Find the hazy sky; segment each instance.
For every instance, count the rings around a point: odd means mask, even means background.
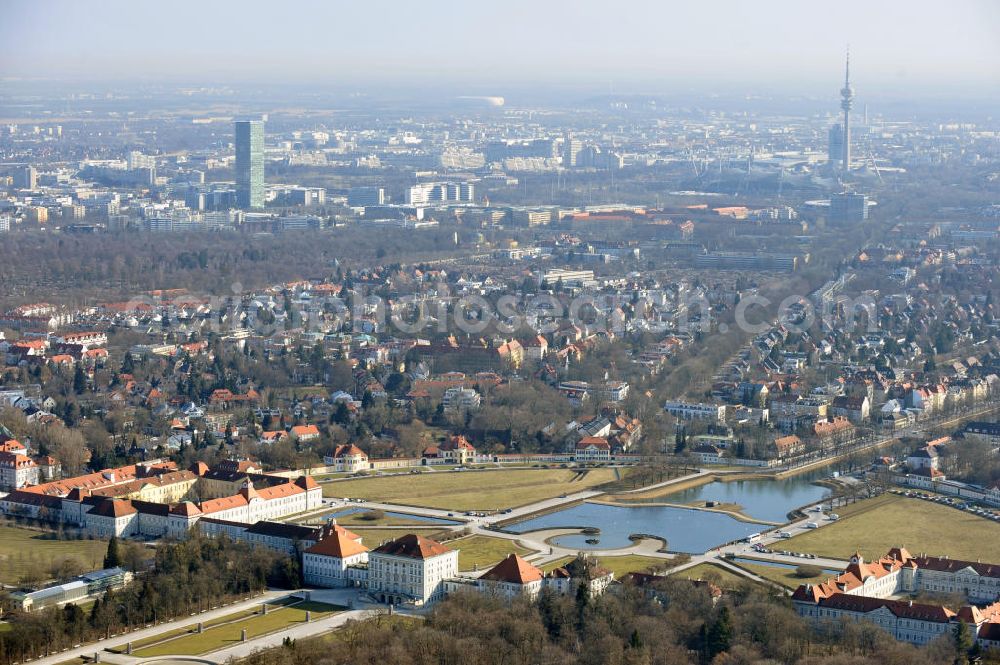
[[[960,89],[975,95],[994,96],[1000,91],[1000,3],[995,0],[819,1],[809,0],[620,0],[567,2],[547,0],[343,0],[339,1],[179,0],[1,0],[0,5],[0,76],[106,80],[143,78],[223,84],[248,82],[388,83],[402,79],[412,84],[477,83],[503,93],[503,84],[560,82],[606,89],[651,91],[677,85],[759,85],[779,89],[827,90],[841,73],[844,47],[850,43],[857,87]]]

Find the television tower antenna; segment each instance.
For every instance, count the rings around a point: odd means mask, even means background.
[[[850,84],[849,72],[850,70],[850,55],[848,46],[846,57],[845,74],[845,81],[844,86],[841,90],[841,107],[843,111],[843,147],[842,170],[846,172],[850,171],[851,166],[850,131],[850,112],[853,105],[854,95],[854,91]]]

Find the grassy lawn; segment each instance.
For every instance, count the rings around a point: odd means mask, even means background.
[[[410,518],[403,516],[391,516],[383,514],[382,518],[374,519],[365,519],[365,513],[354,513],[336,518],[338,524],[345,526],[419,526],[427,527],[428,521],[417,518]]]
[[[308,396],[316,396],[329,397],[329,390],[325,387],[321,385],[313,386],[297,386],[280,389],[279,393],[289,398],[296,399],[301,399]]]
[[[524,557],[535,552],[519,546],[512,540],[478,535],[474,535],[450,541],[446,544],[454,549],[459,549],[459,569],[464,571],[488,569],[505,558],[512,552]]]
[[[688,479],[665,486],[647,490],[613,494],[605,498],[609,500],[618,501],[647,501],[659,499],[669,501],[669,496],[685,490],[718,481],[722,482],[733,481],[766,479],[770,477],[762,473],[748,472],[744,468],[740,474],[723,474],[717,475],[711,474]],[[713,467],[713,471],[721,470]]]
[[[337,480],[348,477],[353,474],[342,472],[338,473],[334,473],[316,474],[311,477],[318,483],[324,482],[330,480]]]
[[[671,565],[669,560],[633,554],[628,555],[598,557],[598,562],[600,566],[613,572],[616,579],[620,579],[626,574],[632,572],[644,572],[652,567],[664,569]]]
[[[461,511],[506,509],[588,489],[615,479],[614,469],[591,469],[580,472],[570,469],[517,469],[509,470],[426,473],[342,481],[328,484],[323,487],[324,496],[361,498],[384,502]]]
[[[198,620],[193,623],[146,638],[132,641],[133,650],[136,651],[145,647],[189,634],[196,634]],[[251,608],[223,615],[207,621],[202,622],[204,630],[210,628],[235,621],[251,618],[259,613],[260,609],[259,604]],[[291,597],[267,603],[269,611],[280,608],[295,602]],[[109,649],[112,653],[124,653],[127,648],[127,642]]]
[[[616,579],[620,579],[626,574],[632,572],[644,572],[652,567],[664,570],[672,565],[669,560],[639,555],[630,554],[628,555],[598,557],[599,565],[613,572]],[[574,557],[563,557],[544,564],[540,568],[547,573],[572,561]]]
[[[716,510],[731,512],[742,512],[744,508],[742,505],[735,503],[716,502],[713,506],[708,506],[709,501],[701,500],[689,502],[683,505],[699,508],[704,508],[709,507]]]
[[[798,576],[794,568],[787,568],[763,564],[749,563],[742,561],[732,561],[732,565],[742,568],[763,578],[772,581],[789,589],[794,589],[803,584],[812,584],[821,582],[831,578],[830,574],[823,572],[816,576],[803,578]]]
[[[412,533],[433,539],[435,535],[442,534],[441,528],[389,529],[383,529],[377,528],[371,529],[365,528],[351,527],[353,532],[362,537],[362,542],[367,548],[374,549],[384,542],[389,540],[393,540],[408,534]]]
[[[1000,524],[956,509],[922,500],[903,497],[891,494],[884,494],[878,497],[836,508],[841,520],[785,541],[782,549],[843,559],[847,559],[856,549],[870,560],[886,553],[893,546],[905,546],[912,554],[923,553],[967,560],[1000,561]]]
[[[557,568],[565,565],[572,561],[574,557],[565,557],[556,559],[546,563],[540,566],[541,570],[545,573],[551,572],[553,570]]]
[[[29,570],[45,578],[49,577],[48,569],[55,562],[68,558],[76,558],[85,570],[93,570],[101,568],[107,545],[106,541],[96,540],[57,540],[46,537],[51,533],[9,525],[0,525],[0,582],[11,584],[18,584]]]
[[[191,634],[132,652],[134,656],[144,658],[175,654],[180,655],[197,655],[214,651],[233,645],[241,640],[242,630],[246,628],[248,640],[286,628],[294,624],[304,622],[306,611],[311,611],[313,621],[344,609],[336,606],[312,602],[314,603],[301,603],[294,606],[272,610],[266,615],[258,615],[242,620],[208,629],[200,634]]]
[[[709,563],[701,563],[689,568],[685,569],[675,574],[683,579],[696,580],[700,579],[712,582],[724,588],[736,588],[744,584],[754,584],[753,581],[739,575],[719,566]]]

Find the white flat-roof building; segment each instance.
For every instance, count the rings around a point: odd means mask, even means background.
[[[701,403],[691,403],[679,401],[667,401],[664,405],[664,410],[676,417],[680,419],[704,419],[715,420],[720,423],[725,421],[725,405]]]

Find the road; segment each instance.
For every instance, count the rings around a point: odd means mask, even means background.
[[[703,563],[707,563],[723,567],[744,577],[773,586],[779,586],[731,563],[727,559],[731,557],[746,557],[796,566],[807,564],[831,570],[842,570],[848,565],[849,561],[821,557],[809,558],[800,556],[779,554],[786,539],[777,534],[784,533],[795,536],[814,530],[808,525],[815,524],[815,528],[823,528],[836,522],[825,518],[822,511],[827,502],[823,501],[805,508],[807,516],[762,534],[757,543],[768,549],[779,550],[768,553],[755,551],[753,544],[741,542],[733,543],[712,549],[703,554],[692,556],[690,561],[667,571],[668,576]]]
[[[156,636],[171,630],[191,625],[200,621],[207,621],[230,614],[257,607],[263,602],[285,597],[293,593],[287,590],[269,590],[262,595],[243,601],[191,616],[185,616],[174,621],[162,623],[152,627],[113,637],[33,661],[34,665],[57,665],[79,657],[91,657],[97,652],[101,652],[102,660],[108,662],[107,657],[113,655],[104,652],[105,649],[121,646],[130,641],[136,641]],[[128,662],[137,662],[135,658]]]
[[[843,458],[883,447],[902,437],[919,437],[925,434],[927,430],[946,427],[992,413],[1000,410],[1000,404],[989,403],[984,406],[973,408],[964,408],[942,416],[913,424],[887,435],[877,435],[873,433],[871,439],[860,439],[846,446],[838,447],[832,454],[800,460],[790,465],[774,469],[780,472],[793,471],[802,472],[814,467],[823,467]]]

